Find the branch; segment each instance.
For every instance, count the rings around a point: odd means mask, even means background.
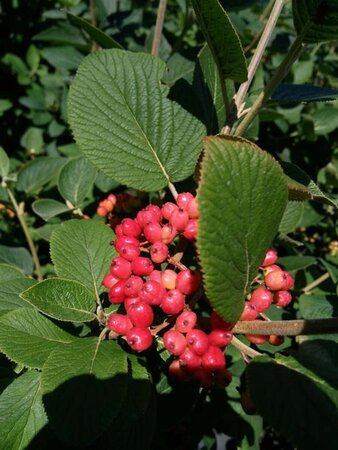
[[[237,338],[234,335],[231,342],[232,346],[233,345],[242,353],[253,358],[257,356],[261,356],[263,354],[255,350],[243,343]]]
[[[331,277],[327,271],[326,273],[322,275],[318,278],[312,282],[302,289],[303,294],[304,293],[308,293],[313,289],[326,280]]]
[[[161,37],[163,26],[166,8],[167,4],[167,0],[160,0],[159,3],[155,28],[153,40],[151,54],[155,56],[158,56],[159,52]]]
[[[96,0],[90,0],[89,7],[90,10],[91,24],[94,28],[95,27],[97,26],[96,11]],[[91,51],[94,51],[98,49],[98,45],[94,39],[93,38]]]

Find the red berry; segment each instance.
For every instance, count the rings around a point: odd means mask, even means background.
[[[256,305],[255,305],[249,301],[245,303],[244,309],[241,316],[239,320],[244,321],[248,321],[255,320],[258,315],[258,311]]]
[[[196,329],[192,329],[194,330],[189,331],[186,337],[187,342],[190,349],[195,353],[200,356],[202,356],[207,350],[209,346],[209,342],[207,334],[201,330]]]
[[[178,206],[175,204],[171,202],[168,202],[164,203],[161,209],[162,215],[164,219],[169,220],[170,217],[173,211],[178,209]]]
[[[174,289],[176,286],[177,273],[170,269],[165,269],[161,274],[161,284],[164,288],[169,289]]]
[[[274,302],[278,308],[283,308],[287,306],[291,303],[292,299],[292,296],[290,292],[281,290],[283,291],[274,292]]]
[[[286,290],[286,287],[288,283],[289,278],[286,274],[286,272],[277,270],[278,271],[273,271],[266,275],[265,279],[265,283],[266,287],[274,291],[282,290]]]
[[[193,371],[199,368],[201,364],[201,357],[199,356],[188,348],[186,348],[180,355],[179,361],[182,367],[184,367],[188,370]]]
[[[129,261],[131,261],[135,259],[139,256],[140,252],[140,247],[138,246],[131,245],[125,244],[127,245],[124,245],[119,253],[120,253],[120,255]]]
[[[179,360],[175,359],[169,366],[168,370],[169,372],[169,376],[174,379],[181,382],[185,382],[190,381],[191,377],[191,376],[185,369],[185,368],[180,366]]]
[[[267,289],[263,287],[258,287],[260,288],[255,289],[251,294],[250,302],[256,306],[259,313],[266,311],[271,305],[273,300],[273,296],[271,292]]]
[[[172,289],[167,292],[162,301],[160,306],[163,311],[167,314],[174,315],[179,314],[183,309],[185,305],[185,297],[181,292],[176,289]]]
[[[284,337],[282,336],[274,335],[270,335],[269,338],[269,344],[274,346],[278,346],[283,344],[284,340]]]
[[[132,271],[134,275],[145,276],[149,275],[153,270],[153,265],[150,259],[146,257],[140,257],[141,256],[138,257],[132,261],[131,266]]]
[[[233,323],[227,322],[220,317],[215,311],[212,311],[210,319],[211,324],[211,328],[214,329],[230,330],[233,326]]]
[[[189,219],[189,215],[186,211],[182,209],[177,209],[179,210],[174,210],[172,214],[169,219],[169,223],[178,231],[184,231],[187,225]]]
[[[107,288],[110,288],[119,281],[119,278],[112,276],[114,275],[108,274],[103,278],[102,283],[102,285]]]
[[[124,288],[124,295],[127,297],[137,297],[139,293],[139,292],[143,285],[143,281],[141,277],[137,276],[133,276],[129,278],[126,281]]]
[[[130,277],[131,273],[131,263],[124,258],[120,257],[114,257],[112,261],[110,268],[110,270],[111,274],[120,279],[126,279]]]
[[[108,317],[107,324],[110,330],[111,330],[118,334],[123,336],[127,334],[129,330],[133,327],[132,323],[129,318],[125,315],[121,314],[113,314]]]
[[[265,267],[274,264],[278,258],[277,250],[273,248],[270,248],[268,249],[263,262],[261,265],[261,266]]]
[[[282,268],[279,266],[275,264],[273,264],[269,266],[263,267],[263,272],[265,277],[268,273],[269,273],[276,270],[277,272],[278,270],[282,271]]]
[[[186,333],[193,329],[195,327],[197,320],[197,314],[190,310],[185,310],[176,318],[176,322],[175,326],[176,330],[177,330],[182,333]]]
[[[160,224],[157,222],[152,222],[150,223],[145,225],[143,231],[146,240],[153,244],[161,239],[162,228]]]
[[[266,343],[269,339],[269,336],[259,335],[245,335],[248,340],[252,343],[258,345],[262,345]]]
[[[286,277],[286,285],[285,289],[288,290],[286,289],[291,289],[294,285],[294,279],[290,273],[286,271],[284,273]]]
[[[124,300],[124,306],[126,311],[128,312],[129,308],[133,305],[137,304],[140,300],[140,298],[138,297],[126,297]]]
[[[187,239],[192,240],[196,238],[197,237],[198,229],[198,223],[197,219],[189,219],[189,220],[185,229],[183,233],[183,236]]]
[[[203,368],[212,372],[216,370],[221,370],[225,368],[225,363],[226,365],[224,353],[219,349],[221,348],[214,346],[210,345],[208,349],[203,355],[201,359],[201,364]]]
[[[162,272],[158,270],[153,270],[149,276],[149,280],[155,281],[161,284],[161,276]]]
[[[150,255],[153,262],[158,264],[163,262],[167,259],[169,252],[168,246],[162,242],[160,241],[156,242],[151,246],[150,251]]]
[[[147,328],[134,327],[130,330],[129,330],[126,336],[127,337],[127,341],[130,347],[134,350],[139,351],[143,351],[147,349],[151,346],[153,341],[153,337],[151,333]]]
[[[164,225],[163,225],[161,233],[161,238],[160,240],[165,244],[170,244],[175,238],[177,234],[177,231],[175,227],[174,227],[169,223]]]
[[[136,247],[140,245],[139,241],[135,238],[134,237],[126,236],[122,235],[124,236],[117,237],[114,242],[114,246],[117,252],[121,253],[122,250],[125,245],[131,245],[136,246]]]
[[[212,330],[208,337],[210,345],[222,348],[230,344],[233,337],[232,333],[228,331],[220,329],[214,329],[216,330]]]
[[[142,230],[138,223],[135,220],[128,218],[122,220],[121,224],[122,230],[124,235],[136,238],[140,235]]]
[[[176,199],[176,202],[179,207],[179,208],[186,209],[190,201],[194,199],[194,195],[189,192],[179,193]]]
[[[164,345],[168,351],[177,356],[181,354],[185,349],[187,344],[184,335],[175,330],[171,329],[164,333],[163,337],[163,341]]]
[[[197,200],[196,198],[193,198],[188,204],[186,209],[188,213],[190,219],[197,219],[199,216]]]
[[[152,204],[151,204],[147,206],[144,211],[148,213],[151,213],[153,217],[155,217],[157,222],[160,222],[162,219],[162,214],[161,209],[159,206]]]
[[[160,305],[160,304],[166,295],[166,290],[162,287],[160,283],[157,282],[152,280],[148,280],[148,281],[144,283],[140,291],[139,292],[139,296],[142,301],[144,301],[150,305],[154,306],[156,305]]]
[[[123,303],[124,299],[124,292],[125,280],[121,280],[116,283],[110,288],[108,296],[109,302],[113,303],[114,304],[118,304]]]
[[[188,269],[184,270],[183,270],[177,275],[176,284],[176,288],[186,295],[189,295],[193,293],[197,290],[200,285],[200,274],[197,272],[192,271]]]
[[[134,326],[138,327],[145,328],[149,326],[153,323],[154,319],[154,314],[152,308],[145,302],[140,300],[140,301],[129,306],[127,312],[129,318]]]

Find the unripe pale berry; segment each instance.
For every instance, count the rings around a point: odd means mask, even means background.
[[[139,293],[139,292],[143,285],[143,281],[141,277],[137,276],[131,276],[131,277],[127,279],[124,288],[124,295],[127,297],[137,297]]]
[[[105,275],[105,276],[102,281],[102,285],[107,288],[110,288],[119,281],[119,278],[116,277],[110,274]]]
[[[251,294],[250,302],[256,306],[259,313],[266,311],[271,305],[273,300],[273,296],[271,292],[267,289],[263,287],[258,287],[258,288],[254,290]]]
[[[98,206],[96,211],[98,215],[102,217],[106,217],[108,213],[108,211],[104,206],[99,204],[99,206]]]
[[[122,220],[121,225],[123,232],[124,235],[136,238],[140,235],[142,230],[138,223],[135,220],[128,218]]]
[[[131,268],[134,275],[145,276],[149,275],[153,270],[153,265],[150,259],[146,257],[143,257],[139,256],[131,262]]]
[[[126,336],[129,346],[134,350],[138,351],[142,351],[146,350],[151,346],[153,341],[153,337],[151,333],[147,328],[134,327],[130,330],[129,330]]]
[[[252,343],[258,345],[262,345],[266,343],[269,339],[269,336],[259,335],[245,335],[246,338]]]
[[[129,318],[134,326],[138,327],[145,328],[149,326],[153,323],[154,319],[154,314],[152,308],[145,302],[140,300],[139,302],[133,304],[128,308],[127,313]]]
[[[288,282],[288,277],[284,271],[280,271],[276,270],[278,271],[273,271],[268,274],[265,278],[264,282],[265,282],[266,287],[274,291],[283,290],[285,290]]]
[[[150,256],[152,261],[157,264],[164,262],[167,258],[169,253],[169,250],[167,245],[160,241],[156,242],[151,246],[150,251]]]
[[[174,315],[179,314],[183,309],[185,305],[185,297],[179,290],[175,289],[172,289],[167,292],[162,301],[160,306],[163,311],[167,314]]]
[[[201,362],[202,367],[210,371],[221,370],[225,368],[225,363],[226,365],[224,353],[219,349],[221,348],[214,346],[210,345],[207,351],[202,355]]]
[[[144,301],[150,305],[155,306],[160,304],[166,295],[166,290],[162,287],[160,283],[157,282],[152,280],[147,280],[143,285],[139,292],[139,296],[142,301]]]
[[[146,239],[148,241],[153,244],[161,239],[162,228],[160,224],[156,222],[151,222],[153,223],[146,224],[144,227],[143,232]]]
[[[255,320],[258,315],[258,311],[256,305],[250,302],[246,302],[241,316],[239,320],[244,321],[248,321]]]
[[[185,310],[176,318],[175,329],[182,333],[186,333],[193,329],[195,326],[197,322],[197,314],[190,310]]]
[[[200,274],[197,272],[186,269],[187,270],[183,270],[177,275],[176,284],[176,288],[186,295],[189,295],[193,293],[197,290],[200,285],[201,277],[200,279]]]
[[[118,278],[122,279],[126,279],[130,277],[131,275],[131,263],[124,258],[120,257],[114,257],[112,261],[110,268],[110,270],[111,274]]]
[[[108,317],[107,322],[108,328],[118,334],[123,336],[127,334],[129,330],[133,328],[133,325],[129,318],[125,315],[121,314],[113,314]]]
[[[208,336],[209,342],[210,345],[222,348],[230,344],[233,337],[233,334],[229,331],[224,330],[220,329],[213,329]]]
[[[184,192],[177,195],[176,202],[179,207],[179,208],[186,209],[190,201],[194,199],[194,195],[189,192]]]
[[[201,364],[201,357],[199,356],[194,352],[188,348],[186,348],[180,355],[179,361],[182,367],[184,367],[189,371],[193,371],[199,368]]]
[[[277,307],[282,308],[286,307],[287,306],[291,303],[292,299],[292,297],[291,293],[287,291],[281,290],[282,291],[275,292],[273,298],[275,303]]]
[[[196,329],[192,329],[194,330],[189,331],[186,337],[187,343],[190,349],[195,353],[200,356],[202,356],[207,350],[209,346],[209,342],[207,334],[201,330]]]
[[[277,250],[273,248],[269,248],[266,253],[263,263],[262,262],[261,266],[264,267],[274,264],[278,258]]]
[[[164,203],[161,209],[162,215],[164,219],[169,220],[170,217],[173,212],[173,211],[178,209],[178,206],[175,204],[171,202],[167,202],[165,203]]]
[[[184,231],[187,225],[189,219],[189,215],[186,211],[182,209],[180,209],[173,211],[173,212],[169,219],[169,223],[178,231]]]
[[[196,238],[197,237],[198,229],[198,224],[197,219],[189,219],[189,220],[185,229],[183,233],[183,236],[187,239],[192,240]]]
[[[185,349],[187,345],[185,336],[184,335],[175,330],[171,329],[164,333],[163,337],[163,341],[164,345],[168,351],[177,356],[179,356]]]
[[[177,273],[170,269],[165,269],[161,274],[161,284],[164,288],[169,289],[174,289],[176,286]]]

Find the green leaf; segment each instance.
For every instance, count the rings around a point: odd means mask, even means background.
[[[47,60],[50,65],[62,71],[68,71],[77,69],[84,57],[82,53],[75,48],[71,46],[61,46],[59,47],[45,47],[41,52],[43,58]]]
[[[14,273],[12,274],[13,278],[9,278],[10,274],[7,271],[7,279],[2,279],[2,271],[0,271],[0,316],[12,310],[20,308],[26,308],[28,307],[27,303],[22,300],[19,295],[22,291],[27,289],[35,284],[35,280],[25,278],[19,274],[14,279]]]
[[[51,352],[56,349],[73,342],[75,338],[65,332],[48,319],[43,316],[36,310],[32,308],[21,308],[10,312],[0,317],[0,351],[4,353],[9,359],[14,361],[27,367],[36,368],[41,368]]]
[[[288,271],[293,271],[306,268],[307,267],[317,264],[317,258],[310,256],[304,256],[298,255],[300,256],[289,256],[278,258],[277,264],[282,266]]]
[[[304,84],[305,85],[297,84],[280,84],[272,95],[271,99],[280,103],[297,103],[301,102],[303,103],[335,100],[338,96],[338,89],[325,88]]]
[[[327,194],[323,193],[311,178],[301,169],[297,166],[291,163],[286,162],[282,162],[281,164],[285,174],[288,182],[289,194],[289,199],[298,201],[303,200],[309,200],[307,199],[316,200],[333,206],[338,209],[338,205],[337,201],[329,197]]]
[[[338,118],[337,109],[329,105],[315,111],[311,114],[311,118],[314,123],[314,130],[317,135],[325,135],[334,131],[338,128]]]
[[[43,400],[51,426],[58,437],[62,440],[82,448],[92,442],[101,435],[119,413],[127,393],[128,377],[127,355],[114,341],[101,341],[97,338],[84,338],[52,353],[44,365],[42,375]]]
[[[275,360],[265,356],[255,358],[248,367],[248,377],[250,393],[259,412],[270,425],[296,445],[298,450],[318,450],[318,448],[332,449],[336,448],[338,413],[338,390],[328,382],[321,378],[314,372],[291,356],[286,357],[278,354]]]
[[[33,201],[32,206],[33,211],[39,216],[46,221],[47,221],[56,216],[70,211],[69,207],[63,203],[60,202],[53,199],[42,199]]]
[[[0,117],[2,117],[4,113],[8,110],[12,108],[13,104],[9,99],[0,99]]]
[[[338,5],[336,0],[292,0],[294,24],[298,35],[302,36],[303,42],[312,43],[333,40],[338,38]]]
[[[71,22],[75,25],[87,32],[90,37],[95,40],[96,43],[105,49],[114,48],[118,48],[122,49],[123,47],[109,35],[98,28],[92,25],[87,21],[80,17],[74,15],[68,12],[67,11],[67,15]]]
[[[104,275],[108,273],[111,261],[116,254],[114,249],[111,243],[115,238],[113,231],[101,222],[97,222],[93,220],[71,220],[64,223],[52,234],[51,243],[51,256],[57,273],[60,277],[78,281],[91,290],[97,297],[102,288],[101,283]]]
[[[25,373],[11,383],[0,396],[0,448],[8,450],[21,450],[26,449],[32,440],[47,423],[48,420],[43,407],[40,380],[41,374],[36,371],[30,371]]]
[[[217,65],[224,78],[229,78],[238,82],[243,82],[247,80],[247,70],[246,61],[240,40],[235,29],[232,24],[228,16],[218,1],[219,0],[192,0],[192,4],[196,14],[198,22],[202,30],[206,40],[211,50]]]
[[[7,154],[1,146],[0,148],[0,177],[5,177],[8,175],[10,168],[10,163]]]
[[[18,175],[18,179],[16,187],[17,191],[23,191],[27,193],[36,193],[45,185],[58,175],[61,169],[67,161],[67,158],[57,157],[39,157],[25,165]]]
[[[20,141],[21,145],[31,154],[41,154],[44,143],[43,136],[43,130],[40,128],[33,127],[29,127],[25,133],[22,137]]]
[[[294,231],[301,226],[302,221],[304,213],[304,203],[301,203],[293,201],[289,201],[285,210],[281,221],[279,227],[279,232],[287,234]]]
[[[322,319],[336,317],[338,314],[338,309],[337,298],[332,295],[328,295],[317,293],[311,294],[304,294],[299,297],[299,305],[301,316],[305,319]]]
[[[280,167],[271,156],[250,142],[240,138],[208,137],[205,141],[205,156],[202,163],[201,178],[198,193],[200,215],[197,241],[207,295],[212,305],[223,318],[230,322],[236,322],[241,314],[247,292],[267,249],[276,233],[287,202],[287,185]]]
[[[60,173],[58,183],[58,187],[61,194],[65,200],[69,200],[74,206],[79,206],[93,186],[96,176],[96,170],[88,160],[84,158],[78,158],[68,162],[63,168]]]
[[[17,267],[6,264],[1,263],[0,266],[0,282],[5,282],[14,279],[22,277],[23,279],[24,275],[23,272],[18,268]]]
[[[82,284],[77,282],[63,279],[56,278],[54,279],[48,279],[22,292],[20,297],[43,313],[53,318],[64,321],[79,322],[88,322],[95,319],[95,315],[93,311],[95,310],[96,300],[91,291]]]
[[[88,44],[80,30],[72,25],[66,23],[58,26],[52,26],[40,32],[33,37],[33,41],[38,41],[47,42],[56,45],[70,45],[83,50],[88,50]]]
[[[33,261],[31,255],[27,249],[23,247],[11,247],[0,245],[0,263],[4,263],[20,268],[24,273],[28,275],[33,272]]]
[[[97,51],[85,58],[78,71],[69,93],[68,116],[76,141],[87,158],[108,176],[119,182],[141,190],[157,190],[167,186],[169,182],[176,182],[184,179],[193,173],[201,148],[201,140],[205,131],[202,124],[178,105],[166,98],[169,88],[160,81],[166,70],[165,62],[148,54],[137,54],[121,50],[114,49]]]

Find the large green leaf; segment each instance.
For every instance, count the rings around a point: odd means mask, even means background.
[[[22,300],[19,296],[20,293],[35,284],[35,280],[22,277],[23,276],[9,279],[3,281],[0,275],[0,315],[6,314],[8,312],[15,309],[28,307],[27,303]]]
[[[25,373],[11,383],[0,396],[0,447],[4,450],[21,450],[26,449],[32,440],[47,423],[47,417],[44,410],[40,385],[40,381],[41,373],[34,371],[30,371]]]
[[[58,278],[53,279],[48,279],[22,292],[21,297],[40,311],[53,318],[64,321],[79,322],[86,322],[94,320],[95,316],[94,312],[96,303],[96,299],[92,291],[79,282]]]
[[[301,35],[304,42],[311,43],[333,40],[338,38],[338,4],[336,0],[292,0],[294,23],[298,35]]]
[[[87,159],[83,158],[78,158],[68,162],[63,168],[60,173],[58,183],[58,187],[61,194],[65,200],[69,200],[74,206],[79,206],[93,186],[96,176],[97,171]]]
[[[51,427],[60,439],[82,448],[92,442],[101,435],[119,413],[127,393],[128,373],[127,355],[114,341],[101,341],[97,338],[84,338],[52,353],[44,365],[42,375],[42,386],[44,397],[44,403]]]
[[[0,317],[0,351],[4,353],[9,359],[28,367],[41,368],[49,355],[52,351],[74,341],[73,337],[59,328],[52,322],[43,316],[36,310],[32,308],[21,308],[10,312]]]
[[[17,190],[26,192],[27,193],[35,193],[39,191],[42,187],[55,177],[56,177],[61,169],[67,161],[67,158],[57,157],[41,157],[29,162],[20,172],[19,171],[17,184],[16,186]]]
[[[10,167],[10,163],[7,154],[1,146],[0,148],[0,177],[5,177],[8,175]]]
[[[84,59],[70,88],[68,110],[69,121],[77,143],[90,161],[112,179],[136,188],[146,190],[158,190],[172,182],[181,181],[193,173],[201,148],[201,140],[205,130],[202,124],[178,105],[166,98],[169,90],[161,81],[166,69],[165,63],[159,59],[147,54],[136,54],[121,50],[114,49],[97,51]]]
[[[33,261],[31,255],[27,249],[23,247],[12,247],[0,245],[0,263],[5,263],[19,268],[27,275],[33,273]]]
[[[338,408],[338,390],[331,383],[320,377],[316,373],[294,358],[290,356],[277,355],[275,361],[266,356],[256,358],[248,365],[248,377],[250,393],[259,412],[269,424],[295,444],[299,450],[317,450],[321,448],[329,450],[336,448],[337,438]]]
[[[301,316],[305,319],[321,319],[334,317],[338,316],[338,305],[336,296],[332,295],[326,295],[322,293],[315,293],[311,294],[304,294],[299,297],[299,305]]]
[[[208,137],[205,141],[205,156],[202,164],[201,177],[198,193],[200,215],[199,222],[199,232],[197,241],[207,295],[212,305],[225,320],[232,322],[237,321],[243,309],[246,294],[268,247],[276,233],[287,202],[287,184],[281,168],[271,156],[250,142],[240,138]]]
[[[224,78],[229,78],[238,82],[244,82],[247,78],[247,69],[246,62],[241,43],[236,31],[231,22],[228,16],[220,4],[218,0],[192,0],[192,4],[196,14],[198,22],[202,30],[208,44],[212,52],[217,65]]]
[[[87,287],[97,295],[101,289],[101,283],[104,276],[108,272],[112,258],[117,255],[111,243],[115,237],[113,231],[102,223],[91,220],[72,220],[64,223],[56,230],[53,232],[51,240],[51,256],[57,273],[60,277],[78,281]]]
[[[306,268],[306,267],[317,264],[318,262],[317,258],[312,256],[306,256],[298,255],[296,256],[289,256],[278,258],[277,264],[282,266],[285,270],[289,271],[293,271]]]

